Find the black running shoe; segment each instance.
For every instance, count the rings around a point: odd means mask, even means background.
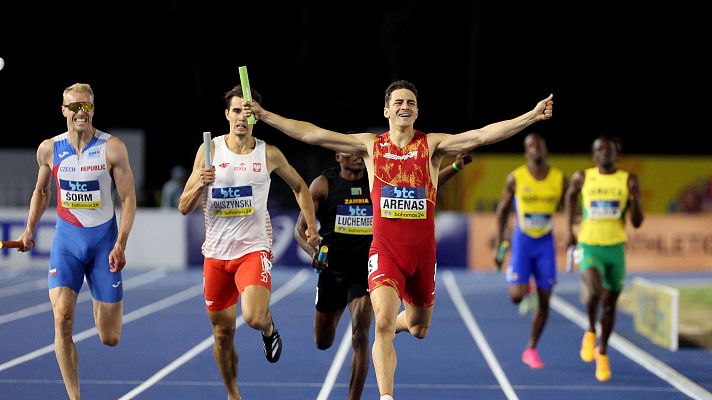
[[[281,353],[282,347],[282,343],[281,338],[273,322],[272,326],[273,328],[273,334],[269,336],[262,335],[263,343],[263,349],[265,356],[270,363],[275,363],[279,360]]]

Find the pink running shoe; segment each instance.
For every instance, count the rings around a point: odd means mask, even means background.
[[[536,349],[534,348],[527,348],[522,354],[522,362],[527,365],[534,369],[539,369],[543,368],[545,364],[541,360]]]

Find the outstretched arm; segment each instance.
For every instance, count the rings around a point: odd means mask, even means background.
[[[515,180],[513,174],[510,173],[506,179],[505,185],[501,199],[497,206],[496,213],[496,220],[497,226],[496,239],[494,248],[498,254],[501,245],[505,238],[505,233],[515,193]],[[501,268],[504,258],[495,256],[495,263],[499,269]]]
[[[215,171],[214,166],[207,170],[204,165],[204,145],[201,145],[196,155],[192,171],[190,176],[186,182],[184,189],[180,197],[178,208],[184,216],[195,210],[203,194],[204,188],[215,182]],[[214,147],[211,140],[211,147]],[[210,154],[214,154],[212,150]]]
[[[574,231],[575,218],[578,210],[578,198],[585,180],[585,174],[581,171],[577,171],[572,176],[571,181],[565,195],[564,203],[565,205],[566,231],[564,240],[566,246],[575,245],[577,241]]]
[[[129,235],[132,228],[136,213],[136,198],[133,174],[129,163],[128,152],[124,143],[117,137],[113,136],[109,141],[107,145],[107,158],[111,166],[111,170],[117,192],[121,201],[121,210],[120,223],[117,240],[109,256],[110,272],[116,272],[121,271],[125,265],[126,261],[124,253]]]
[[[361,157],[367,157],[367,145],[368,141],[367,137],[374,135],[370,134],[345,134],[332,131],[321,128],[311,123],[292,119],[285,118],[277,114],[268,111],[262,108],[260,104],[254,101],[245,101],[242,109],[246,111],[248,116],[252,113],[256,118],[281,131],[293,138],[309,144],[319,145],[332,150],[352,154]]]
[[[546,98],[538,102],[534,109],[515,118],[490,124],[482,128],[453,135],[443,134],[433,134],[429,135],[429,140],[436,150],[445,154],[453,155],[463,152],[468,152],[477,147],[498,142],[510,137],[536,122],[546,120],[551,118],[553,114],[553,93]]]
[[[642,224],[644,217],[641,204],[640,197],[640,186],[639,181],[637,176],[633,174],[629,174],[628,183],[629,196],[630,212],[630,219],[632,224],[635,228],[639,228]]]
[[[26,228],[18,240],[23,242],[23,247],[18,250],[25,252],[31,250],[34,246],[33,235],[38,223],[48,206],[50,198],[50,181],[52,173],[51,168],[51,162],[53,155],[53,142],[50,138],[40,144],[37,151],[36,156],[39,169],[36,185],[31,198]]]
[[[319,238],[317,233],[314,206],[309,189],[304,181],[294,168],[289,164],[281,151],[272,145],[267,145],[267,162],[270,170],[276,172],[292,189],[295,195],[296,200],[303,215],[307,225],[305,232],[306,241],[309,246],[316,247],[319,243]]]

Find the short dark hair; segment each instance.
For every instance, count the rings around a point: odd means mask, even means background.
[[[236,97],[243,98],[243,91],[241,85],[238,85],[225,93],[224,97],[226,104],[226,108],[229,108],[232,97]],[[260,104],[262,101],[262,95],[253,88],[250,88],[252,99]]]
[[[385,92],[385,107],[388,107],[392,92],[399,89],[407,89],[414,93],[417,99],[418,94],[417,90],[414,84],[408,81],[404,80],[399,80],[394,82],[389,85]]]
[[[613,144],[617,154],[620,155],[622,151],[622,140],[618,137],[614,137],[606,135],[599,135],[594,141],[592,144],[592,149],[593,151],[593,146],[597,140],[603,140]]]

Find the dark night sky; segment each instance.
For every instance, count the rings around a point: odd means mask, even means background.
[[[428,132],[456,133],[522,114],[551,92],[555,95],[555,118],[535,126],[547,139],[551,153],[588,153],[591,141],[600,133],[621,137],[626,153],[675,154],[710,154],[708,131],[694,120],[708,113],[709,100],[693,101],[693,93],[705,97],[709,70],[701,60],[710,49],[699,10],[651,8],[650,4],[620,8],[616,3],[594,2],[564,8],[543,2],[449,2],[445,1],[357,2],[306,0],[255,4],[236,2],[113,2],[99,4],[88,2],[63,3],[42,8],[32,4],[18,4],[18,13],[0,13],[0,54],[7,66],[0,73],[0,126],[4,147],[35,147],[44,139],[65,131],[60,109],[62,89],[77,81],[90,83],[95,91],[97,108],[94,123],[99,129],[138,127],[147,131],[147,183],[159,187],[175,164],[191,165],[203,131],[226,133],[222,93],[239,83],[238,66],[247,65],[252,86],[263,94],[265,108],[288,117],[307,120],[336,131],[362,131],[386,126],[382,113],[384,90],[391,81],[404,78],[415,83],[419,89],[420,117],[415,127]],[[308,181],[331,159],[330,151],[296,142],[264,125],[257,125],[254,135],[279,146]],[[513,139],[480,149],[476,152],[521,152],[521,140]]]

